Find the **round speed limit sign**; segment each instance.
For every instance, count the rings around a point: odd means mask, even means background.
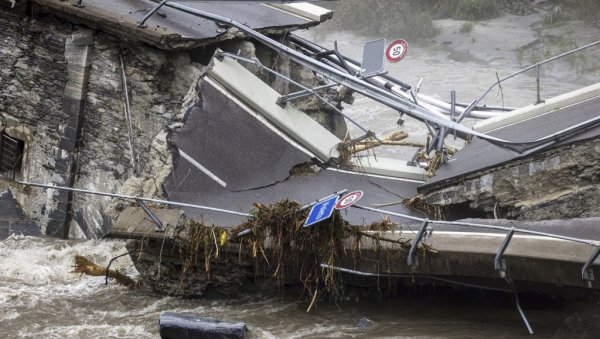
[[[354,191],[349,193],[345,195],[339,199],[335,206],[335,209],[340,210],[349,207],[355,203],[362,197],[363,193],[363,192],[359,190],[360,191]]]
[[[398,62],[403,59],[406,55],[408,51],[408,43],[402,39],[398,39],[390,43],[386,49],[385,55],[388,62],[394,63]]]

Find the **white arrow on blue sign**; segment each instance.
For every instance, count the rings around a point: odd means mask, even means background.
[[[333,213],[336,204],[339,198],[338,194],[333,196],[314,205],[311,210],[308,217],[305,222],[304,227],[308,227],[323,220],[330,218]]]

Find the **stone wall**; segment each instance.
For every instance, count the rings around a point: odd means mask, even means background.
[[[12,234],[19,235],[36,236],[41,234],[39,228],[35,222],[27,218],[14,198],[10,190],[4,189],[6,190],[0,190],[0,240],[4,240]]]
[[[25,18],[0,9],[0,129],[11,136],[26,141],[23,169],[15,179],[101,191],[159,198],[162,194],[162,182],[171,170],[171,154],[167,139],[168,125],[177,124],[179,107],[185,95],[199,75],[201,65],[192,63],[186,52],[165,52],[141,44],[127,43],[105,34],[58,21],[50,17]],[[28,216],[37,223],[43,233],[60,237],[68,236],[94,238],[104,235],[117,213],[109,198],[53,190],[13,188],[12,192]],[[129,145],[130,135],[125,112],[124,83],[121,70],[121,58],[124,66],[129,97],[134,158]]]
[[[598,191],[600,180],[600,138],[563,146],[505,164],[483,172],[472,174],[449,183],[429,188],[421,194],[428,204],[443,207],[449,216],[479,215],[483,213],[492,219],[495,213],[498,218],[504,218],[524,220],[539,220],[595,217],[600,216],[600,195]]]
[[[68,113],[63,111],[63,92],[67,82],[67,62],[64,55],[65,41],[69,36],[72,27],[51,19],[41,21],[36,19],[19,17],[0,10],[0,128],[11,136],[26,141],[23,162],[23,170],[17,174],[17,178],[40,182],[51,182],[56,173],[52,163],[52,158],[66,156],[59,146],[65,127],[70,119]],[[15,192],[16,198],[30,217],[41,225],[47,225],[49,213],[56,208],[57,202],[51,193],[29,191]]]
[[[138,44],[126,44],[109,35],[98,33],[96,38],[90,62],[91,67],[89,79],[82,138],[83,147],[79,151],[79,165],[77,169],[77,186],[107,192],[149,197],[159,197],[163,194],[162,183],[171,170],[171,154],[167,140],[168,126],[178,123],[177,114],[184,96],[199,75],[201,66],[191,62],[187,53],[166,52]],[[110,224],[110,220],[116,216],[114,209],[108,208],[112,199],[79,194],[73,201],[74,220],[71,226],[71,236],[77,237],[82,236],[89,237],[106,233]],[[129,143],[130,135],[127,120],[121,68],[121,59],[124,67],[130,105],[132,148]]]

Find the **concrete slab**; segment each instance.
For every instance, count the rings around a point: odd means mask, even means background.
[[[110,237],[134,238],[143,237],[156,237],[173,236],[175,227],[179,225],[183,217],[183,212],[178,209],[169,209],[148,207],[167,228],[165,232],[155,232],[155,225],[140,207],[128,207],[120,213],[117,220],[110,230]]]
[[[289,105],[284,108],[276,104],[277,99],[282,96],[237,62],[226,57],[221,61],[213,57],[208,73],[210,77],[214,79],[245,102],[292,138],[312,152],[323,162],[327,162],[330,158],[339,156],[337,145],[342,141],[303,112],[296,109]]]
[[[487,119],[478,123],[473,127],[476,131],[484,133],[489,132],[516,123],[560,109],[594,97],[600,96],[600,83],[586,87],[548,99],[543,103],[529,105],[495,117]]]
[[[534,140],[557,132],[574,125],[596,117],[600,114],[600,97],[594,97],[589,99],[536,116],[496,129],[488,134],[507,140],[516,141],[525,141]],[[516,159],[525,157],[500,148],[480,139],[475,139],[458,153],[456,157],[440,168],[435,176],[419,189],[420,193],[442,183],[456,181],[466,175],[488,169]],[[574,136],[551,147],[553,147],[574,142],[596,138],[600,135],[600,126]]]
[[[270,185],[285,180],[290,174],[290,170],[296,165],[309,162],[312,156],[289,142],[285,138],[262,122],[260,117],[250,108],[244,105],[225,91],[221,86],[205,78],[201,86],[201,105],[189,110],[184,127],[175,132],[173,139],[182,156],[177,160],[181,164],[185,163],[189,171],[185,173],[177,181],[177,186],[182,185],[183,178],[189,176],[189,180],[185,180],[186,185],[202,177],[232,191],[242,191]]]
[[[368,156],[369,157],[352,158],[352,162],[354,165],[354,170],[371,174],[381,175],[412,180],[415,180],[424,182],[427,178],[427,171],[419,167],[413,166],[408,166],[406,161],[396,159]]]
[[[112,0],[83,0],[84,7],[74,7],[75,0],[64,1],[50,0],[35,0],[40,9],[85,25],[89,27],[101,29],[127,39],[145,42],[164,49],[184,49],[201,47],[216,41],[234,38],[235,34],[227,34],[227,30],[211,21],[193,16],[164,6],[146,22],[146,28],[137,28],[137,23],[158,4],[149,0],[130,0],[126,1]],[[316,25],[321,22],[258,3],[234,3],[230,4],[189,1],[178,1],[180,4],[230,18],[247,25],[263,33],[283,33],[300,28],[304,28]]]
[[[272,4],[271,6],[285,11],[291,13],[313,20],[321,22],[332,18],[333,14],[333,11],[315,5],[310,3],[293,3],[289,4]]]
[[[409,198],[415,195],[418,182],[371,176],[365,174],[345,172],[330,170],[323,170],[316,174],[291,177],[286,180],[267,187],[235,192],[221,186],[204,176],[195,177],[185,176],[190,168],[186,162],[176,161],[174,172],[169,178],[165,186],[170,200],[205,205],[213,207],[228,209],[246,213],[253,209],[253,203],[271,204],[285,198],[305,204],[326,196],[343,189],[354,190],[362,190],[364,194],[360,204],[368,206],[377,206],[383,204],[393,204],[385,208],[395,212],[421,216],[405,207],[400,202],[405,198]],[[205,212],[195,209],[184,209],[187,215],[195,219],[203,218],[205,222],[223,226],[235,226],[245,222],[246,218],[221,213]],[[343,213],[345,219],[354,224],[360,225],[380,221],[383,216],[376,213],[366,213],[360,210],[352,209],[346,209]]]

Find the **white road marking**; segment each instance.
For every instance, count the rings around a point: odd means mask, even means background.
[[[226,183],[214,174],[191,157],[179,148],[179,154],[185,159],[212,179],[223,187],[226,187],[227,185]]]

